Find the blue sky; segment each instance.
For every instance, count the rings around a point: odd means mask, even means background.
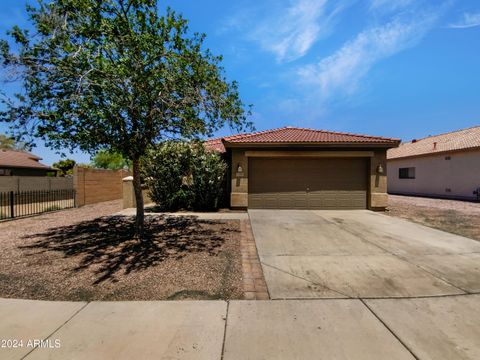
[[[261,0],[240,0],[229,2],[218,0],[189,1],[171,0],[162,3],[183,14],[190,22],[190,30],[207,33],[206,45],[216,54],[222,54],[228,77],[239,82],[241,95],[245,103],[253,104],[253,120],[258,131],[288,125],[402,138],[408,140],[480,124],[480,2],[469,0],[432,1],[412,0]],[[3,0],[0,4],[0,30],[2,34],[15,23],[25,27],[24,2],[16,0]],[[50,164],[59,159],[59,155],[39,145],[34,151]],[[81,162],[89,162],[89,155],[77,153],[69,156]],[[221,134],[230,134],[229,129]],[[6,128],[0,125],[0,131]]]

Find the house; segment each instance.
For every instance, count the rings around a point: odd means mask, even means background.
[[[399,145],[400,140],[388,138],[292,127],[284,127],[272,130],[229,136],[208,140],[205,144],[207,148],[224,154],[230,165],[228,188],[231,208],[325,209],[364,209],[383,210],[387,205],[386,150]]]
[[[57,170],[39,162],[42,158],[27,152],[18,150],[0,149],[0,176],[46,176],[49,174],[56,174]]]
[[[402,144],[397,148],[388,151],[388,169],[389,173],[388,184],[389,193],[395,194],[414,195],[471,200],[478,200],[480,195],[478,191],[480,187],[480,126],[474,127],[438,135],[432,136]]]

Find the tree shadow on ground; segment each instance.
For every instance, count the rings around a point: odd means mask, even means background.
[[[24,238],[37,238],[32,244],[19,247],[25,250],[35,250],[28,255],[32,256],[52,251],[61,252],[68,257],[81,256],[80,266],[75,267],[73,271],[80,271],[95,265],[95,272],[98,277],[93,284],[98,284],[107,280],[115,282],[115,275],[122,271],[127,274],[154,266],[168,259],[180,259],[191,253],[206,253],[210,255],[217,255],[230,233],[239,231],[219,221],[201,220],[193,216],[150,216],[145,219],[145,238],[142,242],[134,238],[134,217],[114,216],[104,217],[89,221],[80,222],[73,225],[54,228],[44,233],[29,235]]]
[[[191,210],[181,208],[176,210],[167,210],[158,205],[152,205],[144,208],[145,213],[151,213],[155,214],[166,213],[174,213],[179,214],[191,212],[204,213],[216,213],[221,212],[217,209],[218,210],[210,210],[206,209],[202,210],[201,209]],[[186,216],[192,216],[190,215],[183,215]]]

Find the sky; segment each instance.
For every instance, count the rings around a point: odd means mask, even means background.
[[[214,0],[191,1],[181,0],[160,1],[162,12],[168,5],[189,20],[190,31],[206,33],[207,37],[205,45],[215,54],[222,55],[227,78],[238,82],[241,97],[245,103],[253,105],[252,119],[257,131],[286,126],[295,126],[400,138],[404,141],[473,126],[480,125],[480,0],[335,0],[238,0],[234,1]],[[1,0],[0,5],[0,38],[14,25],[28,26],[25,14],[25,2],[17,0]],[[39,144],[33,151],[49,165],[61,156]],[[81,162],[89,162],[89,154],[75,153],[67,156]],[[224,129],[218,135],[232,134],[229,129]],[[6,126],[0,123],[0,132],[5,130]]]

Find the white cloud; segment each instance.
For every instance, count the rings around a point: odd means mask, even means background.
[[[256,27],[250,33],[250,38],[260,44],[263,49],[273,53],[279,62],[286,61],[291,61],[299,58],[305,55],[312,46],[320,37],[325,36],[330,32],[332,20],[344,7],[343,3],[333,9],[328,9],[328,0],[291,0],[290,6],[278,13],[274,11],[272,15],[267,17],[260,25]]]
[[[332,55],[322,59],[318,63],[305,66],[298,70],[298,74],[303,85],[307,84],[314,85],[319,91],[322,98],[327,98],[335,94],[341,94],[350,95],[356,91],[359,83],[376,63],[418,43],[427,32],[432,28],[439,16],[438,12],[421,15],[417,15],[415,19],[407,20],[398,17],[385,25],[374,27],[359,33],[353,40],[346,43]]]
[[[455,23],[449,25],[448,27],[453,28],[467,28],[480,26],[480,12],[478,13],[464,13],[462,19],[459,21]]]
[[[414,0],[371,0],[370,5],[370,10],[375,11],[394,11],[399,9],[404,8],[414,3]]]

